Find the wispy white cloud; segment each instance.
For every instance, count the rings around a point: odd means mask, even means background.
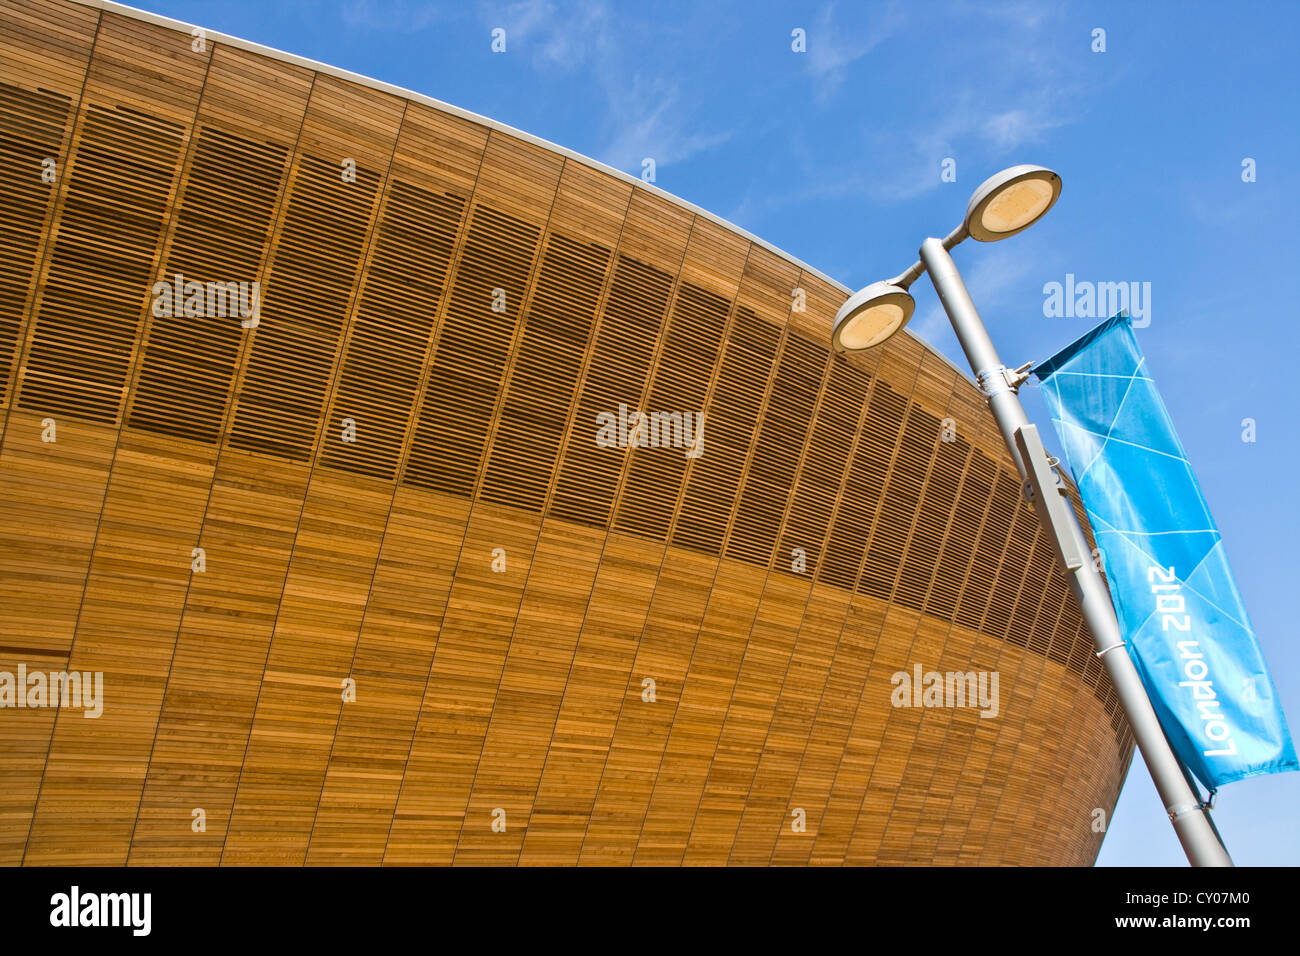
[[[675,82],[634,76],[629,84],[613,83],[606,86],[605,93],[610,102],[612,130],[598,157],[616,168],[639,171],[644,158],[652,158],[657,166],[680,162],[719,146],[731,139],[732,131],[697,128],[690,121],[689,111],[683,106],[680,86]]]
[[[531,65],[539,71],[584,72],[604,101],[603,115],[593,118],[593,127],[603,130],[602,145],[593,151],[596,158],[622,170],[639,174],[644,158],[652,158],[658,167],[681,162],[720,146],[731,138],[732,132],[701,121],[679,81],[669,73],[627,69],[629,64],[643,62],[630,45],[643,36],[644,26],[601,0],[580,0],[558,6],[550,0],[523,0],[509,5],[484,7],[483,19],[506,28],[508,50],[527,56]]]
[[[494,6],[487,9],[484,19],[506,30],[507,49],[513,53],[525,55],[536,68],[569,72],[583,67],[604,54],[614,42],[610,11],[604,3],[596,1],[565,4],[562,9],[550,0],[521,0],[504,6]]]
[[[548,29],[554,24],[555,6],[547,0],[524,0],[507,6],[504,11],[503,22],[496,25],[507,29],[508,39],[512,38],[518,43],[527,43],[538,31]]]
[[[824,154],[799,156],[799,176],[786,176],[787,193],[775,196],[766,188],[741,203],[736,215],[755,217],[793,203],[856,196],[887,205],[913,199],[945,185],[940,177],[943,160],[955,159],[959,183],[972,188],[983,173],[1012,158],[1021,162],[1022,151],[1044,141],[1052,130],[1079,120],[1079,79],[1067,73],[1059,49],[1063,39],[1061,7],[1021,0],[998,3],[951,0],[945,5],[926,6],[927,20],[943,21],[970,37],[969,43],[946,46],[940,74],[930,73],[934,82],[924,83],[929,67],[918,63],[916,91],[909,102],[895,97],[885,108],[868,111],[860,127],[839,130],[839,140],[857,136],[856,148],[829,161]],[[825,83],[815,98],[822,103],[856,70],[867,76],[882,67],[862,58],[897,33],[918,43],[929,26],[924,22],[906,22],[910,12],[892,6],[878,10],[876,22],[856,38],[837,28],[834,4],[823,8],[809,36],[809,71]],[[793,136],[792,148],[798,150],[799,137]]]
[[[892,1],[874,12],[873,21],[866,30],[849,35],[834,22],[835,2],[829,3],[820,10],[812,28],[808,31],[806,60],[808,69],[818,84],[815,96],[818,103],[824,103],[836,93],[847,77],[849,66],[869,53],[904,27],[906,20],[902,6]]]
[[[971,170],[969,159],[988,155],[1001,156],[1041,141],[1049,131],[1066,124],[1073,115],[1062,109],[1053,90],[1042,86],[1018,91],[980,92],[966,90],[957,96],[957,105],[930,119],[922,119],[900,134],[895,130],[872,136],[879,156],[888,158],[874,167],[877,174],[870,188],[870,197],[880,201],[908,200],[943,185],[940,178],[941,164],[947,157],[957,160],[958,181]],[[1010,108],[998,108],[1012,102],[1017,104]]]
[[[1041,138],[1045,132],[1063,125],[1065,121],[1058,116],[1050,114],[1042,109],[1035,110],[1017,108],[987,116],[979,133],[993,148],[1001,150],[1012,150]]]

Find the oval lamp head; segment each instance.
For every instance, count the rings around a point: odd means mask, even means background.
[[[981,242],[996,241],[1017,234],[1038,221],[1052,206],[1060,195],[1062,183],[1058,174],[1041,166],[1031,165],[1018,165],[995,174],[979,186],[970,199],[966,214],[965,224],[970,236]]]
[[[835,352],[861,351],[878,346],[904,327],[914,312],[915,304],[910,294],[902,288],[882,281],[870,285],[853,294],[838,310],[832,332],[832,344]]]

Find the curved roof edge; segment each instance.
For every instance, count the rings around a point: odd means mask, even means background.
[[[406,88],[205,27],[153,13],[110,0],[71,0],[77,4],[121,15],[188,34],[198,26],[214,42],[241,49],[426,105],[522,140],[568,158],[645,190],[710,221],[763,248],[848,295],[852,289],[803,261],[731,222],[653,184],[570,149],[492,119]],[[970,372],[959,367],[909,328],[903,328],[903,333],[911,337],[969,381],[974,381]]]

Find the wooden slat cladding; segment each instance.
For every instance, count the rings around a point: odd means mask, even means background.
[[[51,218],[55,212],[63,178],[63,166],[86,77],[87,65],[99,23],[98,12],[49,0],[6,0],[0,7],[0,158],[7,172],[0,186],[0,208],[6,210],[4,263],[0,265],[0,408],[8,409],[13,403],[14,385],[32,300],[38,288],[41,262],[48,247]]]
[[[825,363],[825,353],[796,334],[788,334],[786,339],[761,426],[757,447],[740,494],[739,508],[726,550],[728,556],[767,566],[771,560],[820,391],[819,387]]]
[[[922,502],[923,489],[939,447],[939,420],[913,402],[903,423],[902,439],[890,477],[885,487],[879,520],[868,551],[860,585],[863,592],[883,600],[890,599],[905,550],[909,530]],[[899,595],[904,598],[910,597],[915,605],[915,591]]]
[[[0,634],[0,670],[11,676],[28,671],[63,670],[72,647],[88,569],[101,516],[106,481],[115,453],[116,433],[101,425],[69,419],[59,423],[59,442],[42,442],[43,417],[17,410],[10,413],[0,463],[0,487],[5,507],[0,508]],[[0,714],[4,731],[0,736],[0,820],[0,864],[17,865],[24,856],[33,811],[39,793],[57,711],[47,708],[4,709]]]
[[[376,170],[357,167],[355,183],[344,182],[338,160],[305,154],[297,160],[286,211],[250,357],[231,431],[232,446],[303,461],[311,457],[328,385],[328,373],[340,346],[381,175]]]
[[[135,350],[153,264],[160,246],[186,137],[197,105],[208,58],[177,56],[174,33],[122,18],[103,17],[85,48],[95,53],[84,65],[74,133],[58,160],[58,193],[22,345],[15,407],[9,410],[0,459],[0,482],[6,498],[0,530],[4,558],[3,633],[17,637],[0,656],[0,668],[9,674],[19,667],[64,670],[73,658],[85,592],[106,505],[106,491],[120,442],[115,426]],[[18,860],[32,847],[29,838],[41,809],[56,710],[7,711],[0,752],[5,768],[3,857]],[[166,101],[138,111],[140,77],[153,71],[173,82]],[[50,789],[53,826],[67,848],[78,839],[59,825],[57,806],[68,806],[66,790],[52,780]],[[67,89],[65,68],[75,54],[67,46],[52,56],[51,87]],[[70,749],[94,753],[93,735],[74,732]],[[32,413],[21,411],[28,369],[32,372]],[[119,255],[131,279],[147,276],[134,288],[110,264]],[[55,35],[66,42],[69,17],[53,17]],[[24,83],[40,87],[41,66],[34,65]],[[133,178],[141,172],[160,176],[162,187]],[[93,780],[78,780],[83,796],[96,794]],[[81,310],[88,303],[106,308],[105,317]],[[93,848],[80,857],[57,854],[63,862],[97,855]],[[138,157],[131,147],[143,139],[146,154]],[[74,760],[73,777],[83,765]]]
[[[28,839],[28,861],[118,864],[127,859],[179,628],[193,568],[185,558],[199,536],[211,488],[217,451],[212,443],[178,439],[155,419],[153,431],[123,428],[105,496],[69,667],[83,673],[103,672],[106,685],[118,687],[118,706],[104,713],[89,729],[78,728],[66,716],[56,724],[42,785],[43,798]],[[174,207],[163,243],[162,261],[192,274],[214,277],[204,266],[225,261],[223,240],[253,241],[244,279],[257,274],[272,210],[266,210],[262,234],[250,237],[223,229],[216,197],[227,191],[199,156],[199,136],[193,137],[177,193],[187,199]],[[217,79],[209,73],[204,89],[215,94],[201,106],[194,127],[213,132],[207,122],[220,119],[221,90],[247,59],[221,56]],[[82,848],[68,822],[86,811],[100,820],[101,838],[93,848]],[[145,318],[146,340],[152,341],[165,317],[152,308]],[[226,381],[214,404],[218,427],[231,386]],[[172,312],[181,322],[202,327],[209,316]],[[95,758],[111,745],[120,755],[110,768]],[[179,419],[188,408],[183,392],[172,405]],[[305,105],[306,81],[298,103]],[[186,435],[183,419],[176,430]]]
[[[150,308],[142,360],[127,422],[130,426],[215,444],[220,438],[233,391],[235,370],[248,335],[237,289],[246,295],[242,303],[252,310],[254,284],[265,278],[260,273],[311,84],[311,76],[304,70],[274,65],[241,51],[217,46],[206,78],[188,174],[180,195],[167,259],[157,278],[174,287],[178,281],[204,283],[203,297],[192,299],[190,289],[181,288],[178,301],[204,305],[204,309]],[[207,282],[217,283],[226,293],[224,300],[211,302],[225,315],[207,314]],[[250,112],[246,100],[252,94],[260,108]]]
[[[465,202],[458,197],[439,194],[396,180],[389,191],[377,231],[375,248],[344,360],[333,414],[328,422],[323,460],[327,464],[375,477],[394,478],[402,452],[412,402],[420,383],[422,365],[441,299]]]
[[[270,645],[263,665],[260,687],[221,857],[223,865],[301,865],[311,835],[351,663],[391,503],[393,485],[375,480],[353,481],[329,470],[313,474],[306,492]]]
[[[540,525],[524,591],[520,599],[466,803],[453,862],[489,865],[516,863],[582,628],[604,545],[604,529],[576,529],[568,522],[549,520]],[[566,429],[575,394],[588,368],[589,342],[610,287],[610,256],[620,241],[631,191],[593,176],[589,170],[566,163],[549,219],[550,244],[558,259],[554,282],[545,281],[546,265],[540,268],[488,461],[482,496],[489,499],[493,474],[521,476],[519,496],[534,495],[539,507],[547,494],[566,432],[576,441],[590,441],[589,433]],[[492,826],[498,813],[510,823],[503,832]],[[560,241],[559,230],[587,242]],[[554,341],[538,347],[544,337]]]
[[[629,439],[630,463],[625,486],[612,528],[663,539],[668,534],[689,460],[684,431],[688,414],[695,420],[706,412],[708,394],[745,263],[745,247],[714,225],[697,220],[681,268],[681,275],[651,386],[642,409],[644,438],[638,442]]]
[[[110,424],[118,421],[178,172],[208,66],[208,54],[195,54],[177,33],[135,20],[106,14],[99,26],[86,79],[78,128],[63,175],[69,178],[51,238],[52,247],[32,321],[31,339],[21,376],[19,404],[34,411],[69,414]]]
[[[68,173],[70,182],[36,316],[19,405],[33,410],[68,414],[108,423],[117,419],[165,219],[166,209],[184,140],[184,129],[178,124],[145,118],[124,109],[90,105],[79,132],[77,150]],[[133,167],[137,174],[129,179],[120,175],[123,167]]]
[[[220,860],[232,864],[302,863],[310,839],[349,672],[394,493],[394,484],[371,479],[349,479],[325,470],[310,471],[270,644],[267,650]],[[286,201],[285,229],[281,232],[268,284],[266,331],[288,330],[320,347],[320,369],[298,393],[311,417],[298,440],[310,441],[306,458],[320,456],[320,421],[337,380],[356,309],[356,287],[365,285],[374,250],[376,217],[405,108],[399,99],[316,79],[299,138],[298,176]],[[337,257],[330,285],[304,271],[309,237],[322,227],[305,205],[317,198],[341,208],[345,223],[323,247]],[[261,383],[259,359],[271,363],[272,351],[259,352],[259,345],[280,339],[255,336],[231,437],[231,446],[242,447],[241,417],[250,383]],[[326,145],[344,158],[329,165],[318,160]],[[297,234],[290,234],[297,203],[303,203]],[[315,358],[301,342],[292,360]],[[249,416],[248,422],[267,429],[264,419]],[[282,312],[273,311],[278,288]]]
[[[773,378],[783,346],[781,332],[783,314],[788,305],[787,288],[794,282],[794,270],[763,250],[749,250],[736,299],[735,315],[730,323],[709,408],[702,422],[697,422],[695,452],[682,505],[674,525],[672,541],[713,553],[719,552],[735,520],[735,513],[748,464],[754,461],[754,445],[760,435]]]
[[[106,714],[96,722],[42,708],[0,709],[0,862],[415,864],[1088,862],[1097,853],[1089,809],[1114,805],[1133,738],[978,391],[909,334],[865,355],[831,356],[825,339],[844,292],[779,254],[632,182],[435,106],[251,51],[73,3],[0,1],[0,159],[27,172],[0,185],[8,224],[0,276],[0,393],[8,404],[0,454],[1,670],[66,667],[104,673]],[[968,709],[893,709],[890,676],[916,662],[941,669],[1001,671],[1004,710],[993,722]],[[207,296],[257,282],[256,322]],[[153,285],[180,277],[181,308],[156,306]],[[44,417],[58,419],[58,442],[42,441]],[[57,161],[55,182],[40,180],[43,159]]]
[[[31,293],[38,257],[55,196],[53,182],[45,182],[46,164],[60,154],[70,113],[71,97],[45,92],[30,92],[6,83],[0,83],[0,162],[9,173],[0,180],[0,206],[6,210],[6,257],[0,265],[0,403],[7,404],[15,353]]]
[[[613,505],[615,490],[626,450],[602,448],[594,441],[599,415],[617,416],[621,405],[638,410],[670,296],[673,282],[671,274],[620,254],[601,326],[598,332],[591,363],[574,419],[574,435],[560,470],[551,506],[553,515],[571,520],[604,526]]]
[[[491,865],[517,863],[579,640],[605,543],[604,528],[575,529],[570,522],[549,519],[541,522],[468,794],[453,862]],[[484,498],[495,469],[522,474],[524,496],[532,483],[539,508],[548,492],[566,441],[591,442],[590,424],[570,423],[574,398],[590,368],[590,341],[610,292],[612,252],[621,244],[631,192],[574,164],[566,164],[549,218],[550,242],[559,266],[554,283],[542,281],[543,266],[531,298],[522,340],[510,375],[484,479]],[[561,298],[555,293],[577,284],[578,294]],[[553,334],[555,344],[538,348],[538,338]],[[500,813],[507,824],[503,831],[493,825]],[[573,239],[560,240],[560,231]]]
[[[872,393],[858,448],[848,475],[844,503],[828,538],[821,575],[824,580],[851,591],[857,583],[862,560],[872,527],[879,509],[891,463],[901,437],[906,401],[890,388],[889,384],[878,380]]]
[[[955,620],[962,587],[977,556],[982,513],[991,493],[995,473],[993,464],[982,456],[972,455],[966,469],[953,518],[953,523],[944,544],[934,575],[933,585],[926,603],[926,611],[949,620]]]
[[[189,361],[220,367],[214,353],[239,339],[231,384],[224,384],[225,369],[216,375],[216,388],[230,390],[222,413],[217,454],[196,544],[215,559],[191,578],[179,624],[128,854],[129,863],[162,864],[184,860],[212,865],[220,861],[267,650],[308,482],[301,463],[259,461],[229,444],[229,430],[235,399],[255,332],[229,316],[224,320],[203,318],[190,333],[200,336]],[[256,256],[255,279],[265,284],[284,213],[295,155],[315,78],[306,70],[217,46],[200,106],[199,127],[223,131],[247,142],[287,149],[264,241],[251,254]],[[208,831],[194,834],[192,822],[175,809],[187,803],[202,807],[211,822]],[[152,317],[145,349],[175,333],[164,318]],[[137,396],[145,394],[147,378],[144,372],[137,380]],[[218,235],[232,226],[222,222]]]
[[[703,808],[705,789],[723,734],[764,591],[764,576],[746,571],[744,563],[725,558],[718,563],[696,642],[690,653],[666,743],[644,813],[634,861],[637,865],[675,865],[681,862],[690,840],[693,820],[679,810],[684,806]],[[708,423],[708,455],[692,461],[684,503],[677,519],[675,534],[679,534],[693,502],[699,529],[716,534],[719,545],[734,531],[742,505],[739,491],[746,483],[765,421],[785,342],[776,336],[795,277],[795,271],[759,250],[750,249],[737,298],[737,313],[731,326],[712,401],[713,408],[740,411]],[[755,383],[728,377],[728,365],[738,358],[762,379]],[[720,456],[727,466],[720,474],[708,471]],[[760,355],[746,358],[744,350],[757,348]]]
[[[482,498],[541,512],[547,494],[577,380],[588,345],[611,251],[594,244],[581,245],[561,235],[550,235],[537,278],[538,287],[527,315],[514,369],[481,492]]]
[[[394,148],[404,106],[398,99],[318,76],[299,133],[298,150],[257,325],[231,428],[231,446],[301,460],[312,458],[334,366],[346,330],[384,176]]]
[[[665,341],[660,367],[638,420],[643,423],[640,432],[629,429],[630,469],[619,512],[614,518],[614,528],[658,538],[666,538],[672,519],[674,502],[688,463],[683,432],[686,415],[697,416],[705,412],[708,378],[716,362],[728,318],[728,301],[684,281],[679,287]],[[669,439],[660,447],[661,436]]]
[[[718,569],[718,559],[671,546],[665,551],[650,605],[636,645],[634,661],[624,688],[616,725],[605,754],[594,801],[590,806],[578,862],[589,865],[627,864],[634,859],[672,729],[676,706],[682,700],[692,658]]]
[[[665,547],[637,536],[607,533],[542,768],[517,859],[523,865],[575,863],[580,857],[591,812],[601,781],[666,551]],[[651,372],[660,353],[673,280],[683,264],[693,218],[660,198],[634,190],[619,240],[619,263],[614,272],[554,496],[555,505],[548,521],[570,522],[570,508],[605,526],[625,477],[629,449],[596,447],[591,431],[597,412],[616,412],[619,402],[642,409]]]
[[[99,10],[56,0],[2,0],[0,6],[0,82],[19,86],[30,91],[41,89],[75,98],[84,84],[88,60],[100,20]]]
[[[175,434],[211,444],[218,442],[244,336],[240,293],[229,294],[230,283],[248,290],[243,299],[251,311],[254,301],[252,289],[270,228],[288,150],[284,145],[260,144],[222,130],[206,127],[199,130],[189,178],[181,198],[176,233],[161,280],[170,289],[182,285],[176,304],[190,298],[189,282],[201,284],[201,303],[206,297],[206,283],[216,283],[228,292],[218,315],[206,314],[200,307],[189,313],[168,303],[164,314],[153,315],[128,425],[165,434]],[[225,185],[234,177],[242,181],[245,187],[232,196]]]
[[[340,713],[306,857],[308,865],[339,863],[374,865],[382,863],[430,665],[435,650],[469,510],[469,500],[447,497],[409,486],[400,486],[394,496],[350,671],[362,693]]]
[[[813,428],[808,452],[801,470],[777,555],[778,562],[793,562],[797,550],[802,553],[808,574],[816,575],[820,568],[824,547],[837,499],[828,491],[841,489],[849,462],[854,438],[867,398],[870,381],[864,374],[849,364],[836,362],[831,364],[830,375]]]
[[[528,145],[496,135],[490,137],[475,193],[476,206],[425,397],[425,409],[436,394],[440,401],[418,427],[407,479],[427,433],[432,453],[423,462],[438,470],[449,464],[457,477],[440,491],[477,490],[481,485],[486,460],[491,460],[495,432],[518,369],[520,327],[539,298],[549,301],[560,276],[541,274],[540,259],[556,209],[564,164]],[[465,814],[539,537],[538,516],[479,500],[471,511],[423,697],[385,855],[385,862],[451,862]],[[470,253],[481,257],[470,272]],[[424,432],[427,423],[439,431]]]
[[[739,306],[719,367],[719,382],[704,420],[709,451],[695,462],[686,491],[686,496],[673,533],[672,542],[711,553],[719,553],[738,493],[741,476],[760,423],[759,416],[780,343],[780,330],[761,319],[748,307]]]
[[[379,219],[371,259],[350,334],[324,438],[323,464],[375,477],[393,478],[402,459],[429,353],[446,300],[446,289],[463,234],[467,208],[483,159],[488,135],[469,124],[413,104],[406,109],[392,160],[390,184]],[[343,440],[349,426],[344,422],[351,419],[351,441]]]
[[[540,228],[478,203],[475,208],[441,333],[404,480],[445,493],[467,495],[473,491],[493,408],[516,329],[521,304],[540,234]]]
[[[521,865],[570,865],[578,861],[632,671],[640,637],[666,553],[666,547],[641,538],[611,533],[606,542],[582,627],[518,859]]]
[[[665,550],[658,578],[640,636],[591,810],[579,861],[595,864],[633,861],[669,740],[677,707],[685,691],[694,650],[719,566],[717,559],[672,546]],[[719,385],[716,357],[735,314],[724,305],[742,288],[747,255],[743,246],[721,230],[697,219],[682,264],[678,294],[644,412],[703,411]],[[653,484],[653,476],[680,476],[699,459],[686,458],[686,448],[678,447],[633,447],[619,515],[635,534],[664,534],[680,512],[684,490],[679,477],[669,485]],[[673,379],[698,367],[698,381],[678,382]],[[707,365],[699,367],[702,355],[710,357]]]
[[[939,749],[933,745],[936,733],[934,709],[893,708],[881,727],[879,750],[845,854],[846,863],[897,862],[893,855],[918,827],[922,797],[905,773],[913,762],[930,769],[938,768]],[[936,406],[942,394],[947,396],[938,453],[925,484],[922,504],[915,517],[900,574],[895,584],[894,603],[921,607],[932,585],[941,541],[951,528],[961,472],[971,445],[955,433],[956,417],[963,408],[963,395],[946,369],[927,368],[924,361],[917,382],[917,395]],[[903,670],[916,666],[948,673],[963,665],[970,654],[952,656],[952,626],[939,618],[922,615],[909,635],[903,627],[897,647],[903,651]],[[891,841],[884,840],[897,816],[903,836]],[[951,725],[956,719],[940,713],[939,725]]]

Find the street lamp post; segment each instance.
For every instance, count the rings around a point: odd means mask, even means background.
[[[870,285],[851,296],[839,310],[832,333],[832,344],[839,353],[877,347],[904,326],[915,308],[908,287],[923,273],[928,273],[1022,479],[1026,496],[1032,501],[1064,567],[1067,578],[1134,733],[1135,739],[1188,859],[1193,866],[1229,866],[1233,865],[1208,812],[1165,736],[1128,652],[1104,581],[1089,555],[1085,538],[1072,509],[1066,503],[1064,487],[1018,397],[1018,388],[1028,377],[1028,366],[1013,371],[1002,363],[948,251],[969,236],[981,241],[995,241],[1023,231],[1043,216],[1059,195],[1062,181],[1054,172],[1037,166],[1015,166],[991,177],[973,193],[964,222],[944,239],[928,238],[921,244],[919,261],[896,278]]]

